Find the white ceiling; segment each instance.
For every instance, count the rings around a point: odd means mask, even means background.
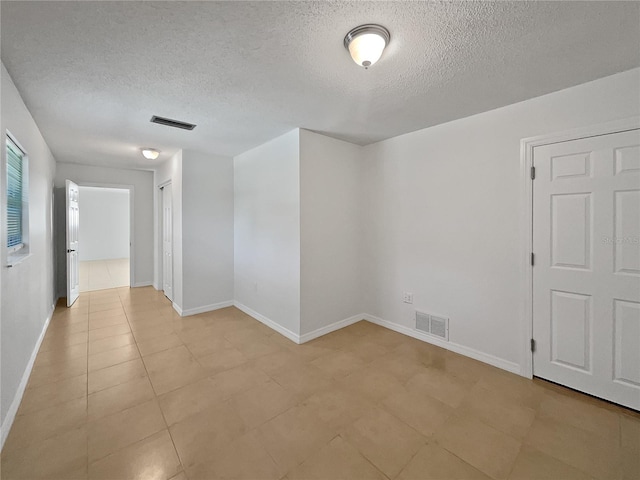
[[[350,2],[28,2],[1,2],[1,57],[58,161],[140,168],[151,168],[182,147],[226,155],[238,154],[299,126],[363,145],[581,83],[640,66],[640,2],[591,2]],[[380,23],[391,31],[391,41],[380,62],[367,71],[355,65],[341,43],[348,30],[362,23]],[[148,119],[155,114],[198,124],[192,132],[151,124]],[[137,149],[144,146],[159,148],[164,153],[154,163],[144,159]]]

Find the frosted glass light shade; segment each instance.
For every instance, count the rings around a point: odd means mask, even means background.
[[[146,148],[141,150],[143,156],[149,160],[153,160],[157,159],[160,153],[157,149]]]
[[[353,59],[358,65],[366,67],[373,65],[379,60],[386,45],[385,40],[377,34],[371,33],[369,34],[363,34],[353,39],[349,45],[349,51]]]
[[[372,25],[364,25],[357,27],[349,32],[344,39],[344,43],[355,63],[366,68],[376,63],[380,58],[384,50],[390,39],[390,34],[383,26],[370,24]]]

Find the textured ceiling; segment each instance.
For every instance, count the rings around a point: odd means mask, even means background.
[[[362,145],[484,111],[640,66],[640,3],[593,2],[183,2],[1,2],[1,57],[58,161],[149,168],[182,147],[226,155],[238,154],[299,126]],[[381,23],[391,31],[391,42],[379,63],[367,71],[355,65],[341,43],[349,29],[363,23]],[[192,133],[148,123],[155,114],[198,124]],[[143,159],[137,148],[145,146],[156,147],[164,152],[155,163]]]

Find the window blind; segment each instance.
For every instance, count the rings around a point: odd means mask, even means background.
[[[23,152],[7,137],[7,223],[8,247],[11,248],[23,244],[22,232],[23,212]]]

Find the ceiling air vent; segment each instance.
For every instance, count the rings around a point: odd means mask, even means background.
[[[171,127],[183,129],[188,130],[193,130],[197,125],[185,122],[157,116],[153,115],[150,121],[154,123]]]

